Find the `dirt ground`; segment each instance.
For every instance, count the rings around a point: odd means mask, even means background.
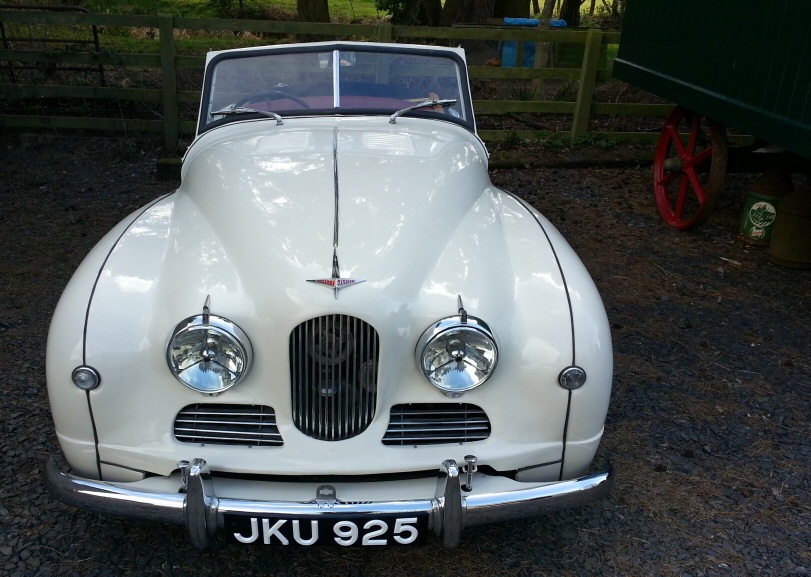
[[[732,174],[715,214],[700,229],[682,233],[662,224],[652,199],[651,171],[644,148],[616,147],[589,161],[587,149],[574,168],[566,151],[536,153],[546,161],[491,170],[492,181],[533,203],[561,230],[588,267],[604,299],[612,329],[615,355],[614,389],[601,454],[615,462],[619,478],[612,496],[604,502],[535,520],[469,529],[459,550],[444,551],[431,544],[414,551],[270,551],[225,545],[204,554],[190,549],[180,529],[99,516],[58,505],[44,491],[41,474],[46,456],[57,450],[45,392],[44,355],[48,324],[59,294],[77,265],[97,240],[123,216],[176,185],[155,179],[156,146],[134,138],[69,137],[7,134],[0,137],[0,361],[5,369],[0,413],[0,574],[9,575],[397,575],[625,575],[743,576],[804,575],[811,570],[811,332],[811,271],[781,268],[768,259],[767,250],[742,243],[736,236],[745,193],[756,175]]]

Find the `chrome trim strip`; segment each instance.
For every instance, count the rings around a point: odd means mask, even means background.
[[[333,132],[333,167],[334,189],[334,221],[333,244],[332,270],[331,277],[333,289],[334,297],[337,300],[340,287],[336,279],[340,279],[340,270],[337,252],[339,244],[339,201],[340,197],[339,190],[338,161],[338,129],[336,125]],[[337,50],[333,55],[334,62],[339,56]],[[335,94],[339,94],[336,88]],[[316,280],[311,282],[322,282]],[[337,69],[335,72],[337,76]]]
[[[336,49],[332,51],[333,63],[333,95],[334,99],[333,104],[336,109],[340,107],[340,49]]]
[[[333,134],[333,165],[334,187],[334,229],[333,246],[334,250],[333,265],[333,278],[339,278],[339,274],[337,270],[337,249],[339,245],[339,188],[338,165],[338,128],[335,126]]]
[[[85,479],[60,471],[52,458],[46,463],[46,482],[52,494],[65,503],[102,513],[144,520],[170,523],[187,527],[192,543],[197,547],[205,547],[216,530],[224,528],[224,514],[246,514],[260,516],[287,516],[320,517],[348,515],[373,517],[382,514],[428,514],[429,527],[439,538],[444,547],[453,547],[459,543],[462,530],[466,527],[538,515],[566,508],[581,506],[604,497],[608,494],[614,481],[613,466],[609,463],[600,471],[575,479],[498,493],[462,494],[459,468],[452,459],[444,461],[438,471],[436,493],[433,497],[415,500],[360,503],[336,503],[328,508],[314,500],[307,502],[255,501],[220,498],[215,496],[213,479],[203,459],[194,459],[186,470],[187,493],[161,493],[129,488],[121,484]]]
[[[339,245],[340,209],[339,208],[340,200],[339,185],[338,162],[338,129],[336,125],[333,132],[333,168],[334,190],[334,222],[332,268],[331,277],[327,279],[307,279],[307,282],[311,282],[332,288],[334,295],[336,300],[340,289],[344,288],[365,282],[365,279],[341,279],[339,261],[337,252]],[[339,57],[336,51],[334,58]]]

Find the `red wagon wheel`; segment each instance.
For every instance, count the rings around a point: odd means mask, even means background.
[[[698,226],[708,218],[723,187],[727,165],[728,149],[726,131],[722,124],[681,107],[676,107],[666,121],[660,136],[654,162],[654,191],[659,212],[665,222],[678,229],[688,229]]]

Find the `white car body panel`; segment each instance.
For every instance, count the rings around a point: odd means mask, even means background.
[[[49,339],[47,366],[50,399],[60,444],[73,471],[86,478],[168,490],[178,482],[178,462],[193,456],[232,476],[395,475],[434,470],[448,458],[461,463],[471,452],[492,470],[510,472],[516,480],[479,476],[482,487],[511,487],[518,482],[546,483],[583,476],[592,461],[602,435],[612,379],[611,339],[603,304],[586,269],[556,229],[531,206],[489,184],[486,149],[471,129],[449,120],[402,116],[393,124],[386,115],[301,115],[277,124],[270,118],[239,119],[201,133],[185,155],[180,188],[126,219],[100,242],[75,274],[56,310]],[[348,315],[371,323],[380,335],[376,412],[368,428],[354,437],[330,442],[307,436],[292,421],[288,343],[291,331],[303,321],[326,314]],[[212,313],[232,320],[249,335],[255,356],[249,373],[241,383],[214,398],[178,383],[167,366],[166,349],[176,323],[201,312],[208,298]],[[488,382],[452,400],[425,379],[415,360],[415,344],[424,330],[439,319],[456,315],[460,298],[467,313],[486,320],[499,344],[499,363]],[[210,402],[273,407],[283,446],[261,447],[187,443],[176,440],[171,426],[183,406]],[[470,402],[486,411],[492,429],[487,439],[470,443],[397,446],[382,445],[393,404]],[[287,482],[268,485],[231,479],[218,483],[219,493],[239,500],[285,494],[297,501],[312,493],[314,484]],[[391,498],[390,491],[419,496],[428,481],[387,484],[336,483],[343,498]],[[101,385],[86,393],[71,384],[71,370],[80,365],[92,366],[101,376]],[[336,292],[311,280],[330,278],[335,248],[341,278],[364,281]],[[589,377],[581,388],[569,391],[559,384],[560,371],[574,365]]]

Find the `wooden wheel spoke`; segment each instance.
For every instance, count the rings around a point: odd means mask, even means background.
[[[691,158],[694,156],[696,147],[697,145],[698,137],[701,133],[701,116],[697,115],[693,115],[692,117],[690,133],[687,148],[687,153]]]
[[[671,140],[672,138],[672,143],[678,154],[679,158],[684,159],[688,154],[681,139],[681,137],[678,131],[678,125],[668,125],[666,128],[670,134]]]
[[[703,205],[707,199],[703,185],[699,181],[695,170],[691,169],[684,172],[688,178],[686,178],[692,186],[692,188],[700,204]]]
[[[691,111],[676,107],[666,121],[661,132],[654,162],[654,194],[660,214],[668,225],[681,229],[692,228],[702,223],[711,212],[723,185],[727,154],[726,133],[722,126]]]
[[[675,205],[672,210],[672,213],[675,218],[681,220],[683,216],[686,202],[689,180],[685,175],[683,175],[680,181]]]
[[[671,173],[666,173],[659,179],[656,182],[657,185],[668,185],[674,180],[683,174],[680,172],[673,172]]]
[[[685,166],[695,169],[699,168],[699,165],[701,165],[702,161],[712,158],[713,151],[711,147],[708,147],[689,159],[689,161],[685,162]]]

